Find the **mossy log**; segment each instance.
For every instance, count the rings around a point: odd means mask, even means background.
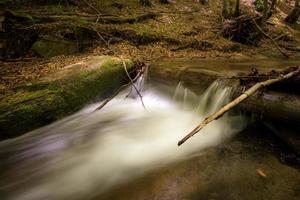
[[[84,105],[96,97],[101,97],[117,90],[120,86],[128,81],[123,65],[120,59],[109,57],[100,57],[93,57],[89,62],[72,65],[66,67],[58,73],[32,84],[28,84],[23,86],[18,87],[14,93],[3,96],[0,100],[0,139],[4,139],[14,137],[36,128],[40,127],[63,117],[79,109]],[[132,70],[134,65],[130,60],[126,60],[128,70]]]
[[[38,13],[40,14],[34,13],[30,13],[18,12],[10,10],[6,10],[5,15],[5,17],[9,20],[14,20],[21,21],[28,24],[43,23],[56,22],[63,21],[67,21],[83,23],[93,23],[98,22],[96,23],[111,24],[127,24],[125,23],[132,24],[142,22],[148,20],[157,18],[157,17],[161,15],[157,13],[148,13],[140,15],[133,17],[115,17],[107,16],[87,15],[81,14],[81,16],[74,13],[74,15],[61,13],[63,14],[54,14],[44,13],[46,14]]]

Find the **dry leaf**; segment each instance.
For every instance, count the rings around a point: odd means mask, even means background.
[[[257,174],[262,177],[265,178],[267,177],[266,173],[263,172],[262,169],[257,169]]]

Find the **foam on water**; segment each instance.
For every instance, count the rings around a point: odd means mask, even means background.
[[[221,87],[216,81],[200,98],[179,84],[172,99],[156,89],[148,89],[142,93],[147,110],[142,107],[139,98],[126,98],[126,91],[114,99],[101,110],[93,112],[99,103],[90,105],[77,113],[51,125],[41,128],[16,139],[0,143],[0,157],[8,167],[0,177],[0,191],[6,194],[7,199],[33,200],[38,199],[86,199],[99,194],[114,186],[131,180],[156,168],[191,157],[209,147],[213,147],[239,131],[244,127],[243,119],[239,116],[225,116],[218,120],[213,122],[188,141],[182,147],[177,147],[177,142],[190,131],[209,113],[217,109],[230,99],[230,88]],[[191,103],[190,98],[197,99],[197,105]],[[12,155],[4,159],[4,155]],[[181,101],[173,99],[184,99]]]

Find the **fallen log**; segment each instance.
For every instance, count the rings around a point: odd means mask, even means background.
[[[157,18],[157,17],[161,15],[157,13],[148,13],[140,15],[133,17],[122,17],[100,16],[90,15],[82,13],[81,12],[81,16],[79,16],[75,13],[72,15],[68,13],[67,15],[65,14],[54,14],[50,15],[49,13],[43,14],[39,14],[33,13],[29,15],[28,13],[21,12],[17,12],[10,10],[6,10],[5,13],[6,18],[11,19],[16,19],[16,20],[31,24],[40,23],[47,23],[51,22],[68,21],[82,23],[94,23],[96,22],[104,24],[127,24],[125,23],[132,24],[137,23]]]
[[[241,95],[229,103],[224,106],[219,110],[214,113],[208,117],[199,125],[181,140],[178,142],[178,146],[182,145],[184,142],[197,133],[202,129],[208,124],[213,121],[221,117],[227,112],[234,107],[238,105],[238,104],[246,99],[252,95],[257,91],[262,88],[266,87],[273,84],[290,78],[300,73],[300,68],[298,67],[293,71],[284,75],[281,75],[277,78],[271,79],[261,82],[257,83],[246,91]]]

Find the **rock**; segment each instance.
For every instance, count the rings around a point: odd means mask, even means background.
[[[67,66],[54,75],[43,79],[35,83],[25,85],[17,88],[15,93],[4,95],[0,100],[0,139],[4,139],[14,137],[36,128],[41,127],[76,111],[96,97],[102,97],[117,90],[122,84],[127,83],[125,79],[126,75],[123,65],[120,59],[106,56],[97,56],[86,62],[82,62]],[[126,60],[128,70],[132,70],[134,64],[130,60]]]
[[[282,124],[279,120],[277,123],[272,123],[271,121],[267,121],[263,124],[267,127],[274,133],[282,140],[287,144],[299,155],[300,155],[300,135],[298,131],[294,128],[291,126],[286,126],[286,124]]]
[[[71,41],[57,37],[49,35],[45,35],[35,42],[32,47],[32,51],[39,56],[44,58],[48,58],[60,55],[69,55],[78,52],[78,48],[77,44],[73,41]]]

